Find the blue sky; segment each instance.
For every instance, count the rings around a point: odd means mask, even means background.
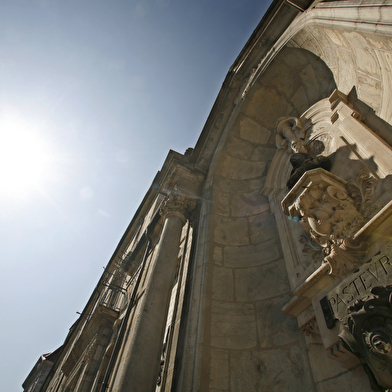
[[[1,0],[0,8],[0,156],[0,200],[0,260],[3,277],[0,293],[1,363],[2,389],[9,392],[22,390],[21,384],[40,355],[52,351],[61,345],[70,327],[84,306],[124,231],[170,149],[183,153],[195,144],[228,70],[267,9],[270,1],[242,0],[140,0]],[[40,166],[35,163],[36,157],[45,157]]]

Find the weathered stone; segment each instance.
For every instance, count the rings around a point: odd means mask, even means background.
[[[390,50],[392,49],[390,45],[388,40],[384,39],[385,38],[375,35],[370,36],[372,37],[367,36],[366,39],[370,46],[377,49]]]
[[[265,163],[261,162],[250,162],[246,160],[241,160],[230,156],[223,153],[218,165],[219,171],[221,176],[232,179],[243,180],[251,179],[259,177],[263,172],[265,167]]]
[[[312,65],[310,64],[305,67],[299,72],[299,76],[305,88],[308,93],[308,96],[311,95],[311,97],[309,97],[309,101],[313,103],[317,101],[317,99],[313,98],[313,96],[317,96],[317,98],[319,93],[318,84],[319,86],[318,76],[316,76],[315,72]],[[309,87],[313,87],[312,89]]]
[[[239,301],[257,301],[278,296],[279,295],[290,292],[290,289],[284,265],[284,261],[279,261],[256,267],[239,269],[235,269],[235,289],[236,299]]]
[[[262,177],[256,179],[250,180],[247,182],[249,191],[256,191],[254,190],[260,191],[262,190],[265,184],[266,180],[266,176],[262,176]]]
[[[283,51],[282,50],[283,57],[282,55],[282,60],[292,69],[299,70],[303,68],[308,64],[310,60],[308,55],[304,52],[303,51],[292,48],[285,48],[283,53]]]
[[[266,162],[271,160],[275,154],[276,150],[276,147],[269,147],[260,146],[256,147],[252,155],[250,157],[249,155],[249,160]],[[272,132],[271,134],[270,138],[272,136]]]
[[[353,51],[355,55],[357,67],[357,71],[362,71],[368,75],[376,77],[380,74],[380,67],[377,59],[375,55],[374,51],[370,50],[369,46],[367,41],[363,35],[356,32],[343,32],[343,35],[347,38],[350,43],[350,47]]]
[[[249,115],[257,121],[267,127],[274,127],[278,118],[291,113],[293,109],[292,105],[284,98],[284,96],[271,87],[267,86],[261,86],[260,88],[256,89],[252,96],[247,103]]]
[[[369,78],[369,76],[365,74],[358,72],[358,80],[360,84],[358,88],[358,97],[368,104],[371,105],[374,110],[378,111],[381,105],[381,98],[380,94],[381,90],[381,81],[374,78]]]
[[[323,380],[327,380],[342,372],[341,363],[336,361],[332,361],[328,356],[329,352],[324,349],[323,345],[317,344],[309,344],[308,347],[308,351],[310,366],[311,366],[314,380],[317,383]]]
[[[229,216],[230,214],[230,194],[223,192],[215,191],[214,194],[214,203],[216,207],[216,210],[217,214],[224,216]]]
[[[337,79],[336,81],[339,86],[339,90],[346,94],[350,92],[353,86],[357,84],[356,72],[344,72],[344,70],[351,70],[356,68],[355,62],[350,52],[344,51],[339,50],[337,54],[338,68],[338,72],[335,78]]]
[[[271,240],[260,243],[256,245],[244,246],[226,246],[224,250],[224,254],[225,264],[228,267],[237,268],[250,267],[265,264],[277,259],[279,256],[279,249],[275,239],[271,239]]]
[[[338,391],[353,392],[366,392],[371,391],[370,385],[361,367],[357,367],[350,371],[346,370],[341,371],[337,376],[317,383],[317,391],[322,392],[334,392]]]
[[[305,89],[301,86],[300,86],[293,95],[292,100],[295,106],[295,107],[298,111],[300,113],[306,110],[309,106],[309,102]]]
[[[219,189],[225,192],[242,192],[247,191],[249,186],[255,182],[259,183],[260,179],[246,180],[238,180],[228,179],[217,175],[217,176],[214,177],[215,182],[214,183],[214,189]]]
[[[213,272],[213,298],[217,300],[232,301],[233,299],[234,292],[233,273],[232,269],[221,267],[214,267]]]
[[[297,392],[311,391],[312,387],[310,383],[309,377],[304,377],[306,366],[303,356],[298,347],[294,346],[291,352],[286,352],[279,349],[273,350],[231,352],[230,357],[231,385],[231,391],[242,392],[280,392],[284,391]]]
[[[297,322],[295,318],[283,313],[282,308],[290,299],[286,296],[285,296],[275,298],[258,302],[256,306],[257,312],[257,321],[258,335],[260,340],[260,344],[262,348],[266,347],[286,345],[298,339],[300,332],[299,333]]]
[[[259,194],[259,192],[255,192],[247,194],[241,195],[236,195],[232,197],[230,208],[231,210],[231,215],[235,217],[248,216],[259,214],[268,210],[269,208],[269,202],[267,198]]]
[[[233,136],[232,136],[230,137],[229,137],[226,144],[225,149],[227,153],[234,157],[239,159],[248,160],[248,157],[252,154],[254,149],[254,145],[248,141],[245,141]]]
[[[275,219],[273,215],[269,212],[265,212],[248,218],[250,226],[250,238],[252,244],[257,244],[277,237],[278,233]]]
[[[229,375],[228,366],[228,352],[224,350],[216,349],[211,349],[210,372],[210,385],[209,383],[210,390],[220,391],[224,391],[228,390],[228,385],[229,387],[228,380]]]
[[[334,80],[334,77],[330,69],[326,67],[324,61],[318,59],[312,64],[315,74],[317,75],[318,83],[318,91],[314,90],[314,94],[308,91],[308,97],[311,104],[315,103],[322,97],[327,97],[331,95],[336,88],[336,84]]]
[[[222,251],[222,247],[215,246],[214,249],[213,258],[215,262],[221,265],[222,263],[223,258]]]
[[[298,78],[293,74],[292,74],[290,69],[283,64],[275,60],[273,67],[270,67],[264,76],[265,78],[271,85],[278,86],[280,92],[286,96],[287,98],[291,96],[295,88],[298,83]]]
[[[255,347],[257,342],[256,331],[256,323],[253,305],[227,302],[212,301],[211,312],[211,345],[217,347],[231,349],[245,349]]]
[[[230,218],[218,217],[217,220],[216,226],[214,230],[214,239],[218,244],[237,245],[245,245],[249,244],[249,239],[248,224],[246,218]]]
[[[240,134],[241,138],[247,141],[254,143],[260,144],[264,144],[268,142],[271,133],[270,131],[251,119],[245,116],[240,122]]]
[[[326,28],[324,29],[325,33],[333,43],[339,46],[346,47],[346,48],[350,46],[342,34],[340,34],[330,29]]]

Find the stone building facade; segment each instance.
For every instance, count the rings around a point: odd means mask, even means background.
[[[171,151],[117,247],[78,321],[74,324],[47,371],[40,372],[43,360],[38,362],[24,383],[25,391],[69,392],[182,391],[263,391],[366,392],[392,390],[392,236],[392,0],[307,1],[275,0],[229,71],[196,146],[182,154]]]

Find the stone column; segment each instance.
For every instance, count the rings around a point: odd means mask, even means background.
[[[125,338],[123,345],[124,349],[111,391],[122,392],[150,392],[155,390],[160,364],[160,359],[170,298],[176,271],[181,233],[187,211],[194,207],[196,203],[173,191],[167,198],[161,210],[164,220],[164,224],[155,259],[151,268],[146,289],[141,299],[140,308],[135,316],[131,334]]]

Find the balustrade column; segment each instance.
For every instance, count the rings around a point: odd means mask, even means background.
[[[161,210],[164,221],[162,232],[145,291],[142,297],[138,312],[133,319],[132,331],[124,340],[124,349],[111,391],[122,392],[150,392],[155,390],[156,383],[160,365],[160,359],[170,298],[177,268],[177,263],[182,227],[186,221],[185,217],[188,211],[194,207],[195,203],[182,195],[172,192],[166,200]]]

